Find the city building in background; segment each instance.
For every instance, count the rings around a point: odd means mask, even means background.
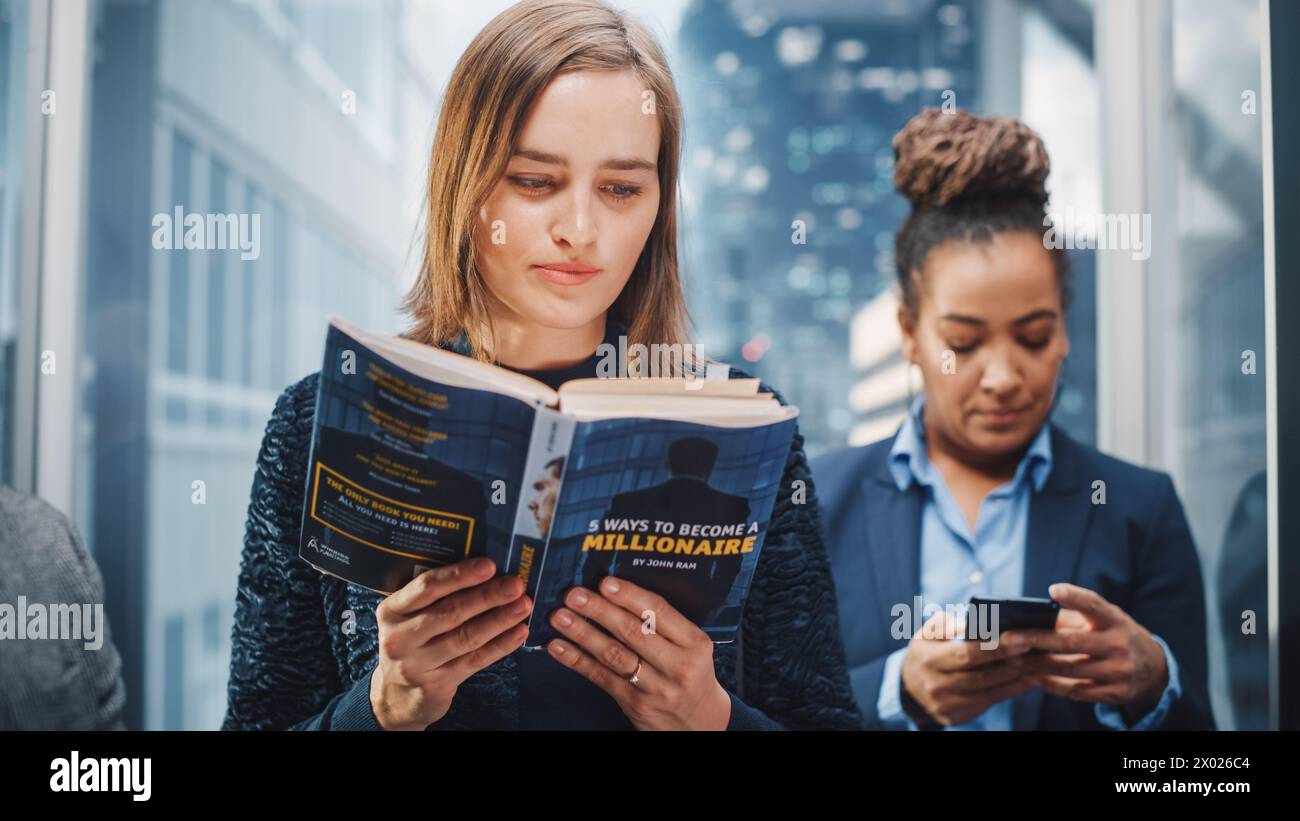
[[[679,37],[677,70],[687,111],[685,238],[690,303],[704,349],[763,377],[801,407],[800,425],[810,455],[845,443],[855,418],[848,396],[859,376],[850,365],[848,328],[856,308],[894,286],[893,238],[907,211],[906,201],[893,192],[891,136],[921,107],[949,102],[979,110],[978,41],[970,3],[811,2],[793,3],[698,0],[685,13]],[[870,332],[891,334],[887,324]]]
[[[686,247],[692,308],[704,348],[754,372],[797,400],[809,453],[891,436],[907,407],[908,386],[899,353],[896,318],[877,309],[895,297],[894,236],[909,212],[906,200],[894,192],[892,137],[915,113],[931,105],[1021,118],[1022,75],[1041,81],[1045,72],[1069,82],[1070,74],[1021,44],[1045,35],[1021,27],[1024,14],[1042,13],[1013,2],[778,2],[759,0],[696,0],[684,14],[677,46],[688,125],[686,159]],[[1092,261],[1088,252],[1075,254],[1070,357],[1055,419],[1080,440],[1095,443]],[[1054,146],[1045,128],[1054,168],[1054,200],[1073,197],[1075,180],[1096,175],[1095,154],[1080,156],[1075,138]],[[1056,123],[1056,113],[1044,105],[1026,120]],[[1024,67],[1005,56],[1023,54],[1032,62]],[[870,356],[850,355],[855,346],[873,351]]]
[[[217,726],[224,714],[234,596],[253,465],[274,400],[285,386],[320,367],[327,313],[379,330],[395,331],[404,257],[417,225],[407,205],[422,186],[418,170],[400,162],[402,141],[424,143],[436,108],[430,81],[403,60],[397,33],[406,22],[399,4],[386,9],[334,3],[110,2],[94,4],[85,268],[82,329],[77,518],[106,577],[109,616],[126,665],[130,725],[169,729]],[[245,247],[177,248],[167,233],[180,237],[182,216],[235,215]]]

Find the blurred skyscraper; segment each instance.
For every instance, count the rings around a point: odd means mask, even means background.
[[[1004,78],[985,52],[998,48],[999,39],[1018,42],[1019,31],[982,32],[987,5],[967,1],[902,3],[885,0],[784,3],[765,0],[697,0],[685,11],[678,39],[678,74],[687,114],[684,198],[687,215],[685,238],[690,303],[705,352],[757,372],[801,407],[801,428],[811,452],[890,435],[907,401],[894,316],[877,310],[856,323],[856,345],[878,350],[870,357],[851,357],[850,327],[856,312],[872,299],[889,299],[896,280],[893,262],[894,235],[909,209],[892,188],[892,136],[921,107],[947,105],[982,113],[991,97],[1002,107],[1005,85],[1019,86],[1018,65]],[[1085,339],[1076,358],[1086,360],[1089,347]],[[1089,418],[1078,425],[1091,442]]]

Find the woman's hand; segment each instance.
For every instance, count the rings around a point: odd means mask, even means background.
[[[1045,651],[1026,656],[1026,669],[1034,673],[1036,684],[1046,692],[1075,700],[1121,707],[1130,725],[1155,707],[1168,683],[1168,672],[1163,649],[1150,633],[1120,608],[1093,591],[1070,584],[1061,583],[1051,586],[1050,595],[1063,606],[1055,630],[1029,630],[1007,631],[1002,638],[1004,643]]]
[[[902,683],[905,710],[914,721],[925,723],[927,719],[946,726],[962,724],[975,719],[993,705],[1025,692],[1035,686],[1032,678],[1026,675],[1021,665],[1028,648],[1012,648],[1002,641],[996,648],[982,649],[980,641],[959,639],[965,632],[963,623],[953,620],[946,611],[940,611],[927,621],[920,632],[910,640],[902,669]],[[907,699],[909,695],[925,716],[908,709]]]
[[[521,581],[513,576],[494,578],[495,566],[490,559],[478,558],[426,571],[383,600],[377,608],[379,662],[371,677],[370,702],[380,724],[385,730],[404,729],[422,730],[444,717],[461,682],[517,649],[527,636],[527,626],[520,623],[532,607]]]
[[[731,699],[715,678],[712,639],[659,596],[625,580],[608,577],[601,581],[599,594],[578,586],[570,590],[565,600],[568,607],[558,608],[549,621],[566,638],[552,640],[547,647],[553,658],[584,676],[611,696],[637,729],[698,729],[725,730],[730,720]]]

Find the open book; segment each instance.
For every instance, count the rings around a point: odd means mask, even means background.
[[[758,390],[758,379],[622,378],[572,380],[556,391],[523,374],[409,340],[363,331],[331,317],[320,379],[304,507],[300,556],[321,571],[379,592],[391,593],[426,569],[481,555],[493,558],[500,572],[520,576],[534,602],[526,647],[538,648],[555,635],[547,619],[573,585],[594,587],[606,574],[624,578],[660,594],[719,643],[733,640],[789,454],[798,410]]]

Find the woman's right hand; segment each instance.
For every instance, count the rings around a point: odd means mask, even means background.
[[[379,660],[370,680],[370,704],[383,730],[422,730],[444,717],[461,682],[517,649],[528,635],[527,625],[521,623],[532,607],[521,580],[513,576],[494,578],[495,566],[491,559],[478,558],[426,571],[383,600],[377,608]]]
[[[914,703],[910,710],[904,697],[904,710],[917,723],[929,721],[948,726],[966,723],[978,717],[994,704],[1021,694],[1035,686],[1035,676],[1021,664],[1025,650],[1000,641],[995,648],[982,649],[980,639],[962,640],[965,630],[964,623],[952,619],[946,611],[940,611],[929,620],[919,633],[910,640],[903,664],[901,685]],[[925,715],[914,714],[918,707]]]

